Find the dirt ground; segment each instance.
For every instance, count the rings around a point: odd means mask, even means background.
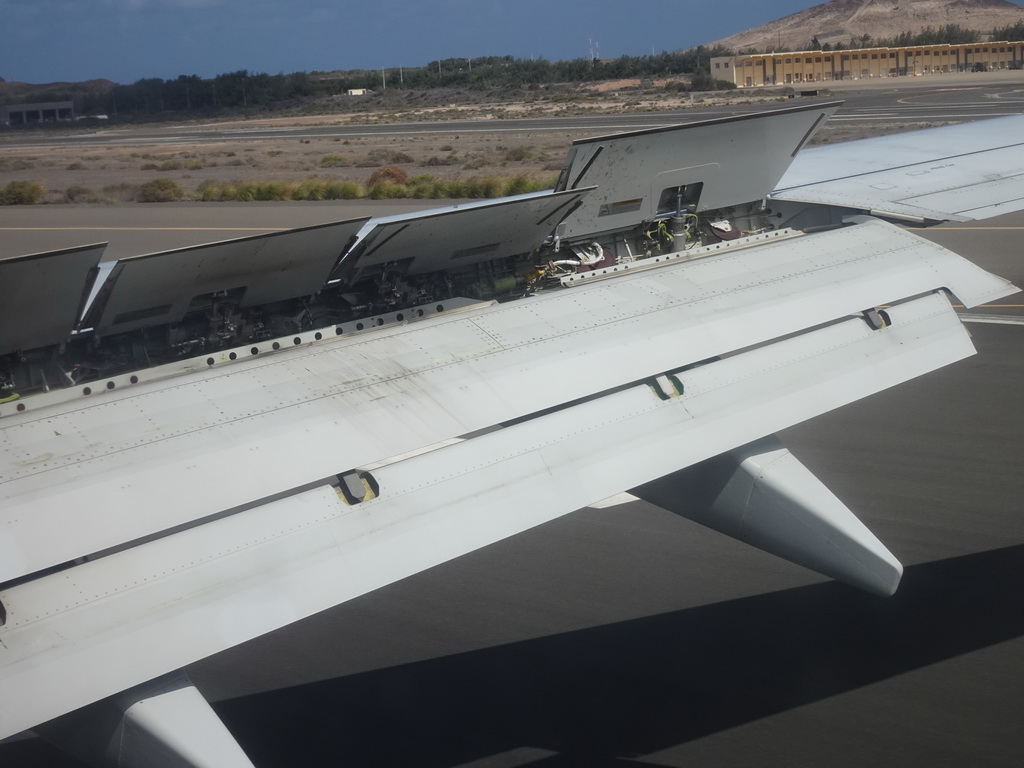
[[[586,134],[582,131],[513,132],[509,133],[464,133],[390,136],[279,138],[201,143],[148,143],[139,140],[106,146],[23,147],[0,141],[0,188],[14,180],[40,181],[47,190],[46,202],[117,202],[135,199],[140,184],[158,178],[173,178],[191,197],[208,182],[297,181],[313,178],[366,184],[375,169],[391,165],[400,167],[410,178],[425,173],[439,179],[523,175],[554,181],[571,141]],[[416,100],[382,100],[378,108],[336,114],[290,115],[253,119],[181,124],[181,134],[205,128],[228,129],[422,122],[450,119],[488,120],[518,117],[540,117],[658,111],[736,103],[790,103],[790,89],[712,94],[671,93],[665,90],[666,81],[620,80],[582,86],[573,92],[559,91],[525,101],[491,101],[414,107]],[[825,129],[824,141],[859,138],[867,129]],[[168,125],[153,126],[165,136]],[[118,128],[100,129],[116,137]]]

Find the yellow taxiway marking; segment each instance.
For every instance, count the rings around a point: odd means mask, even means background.
[[[928,231],[936,232],[951,231],[1017,231],[1024,230],[1024,226],[947,226],[941,225],[939,226],[924,228]],[[900,226],[901,229],[914,232],[917,231],[923,231],[921,226]]]
[[[1024,304],[985,304],[983,305],[976,305],[970,308],[972,309],[985,308],[1024,308]],[[951,304],[950,306],[954,308],[969,308],[964,305],[958,304]],[[878,309],[887,309],[892,307],[892,305],[879,305]]]
[[[279,231],[286,231],[291,228],[281,227],[0,227],[0,231],[251,231],[256,232]]]

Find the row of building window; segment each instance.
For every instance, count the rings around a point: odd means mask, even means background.
[[[812,57],[794,57],[796,58],[775,59],[774,63],[777,65],[794,63],[798,64],[805,63],[812,63]],[[868,60],[869,54],[840,54],[840,60],[844,61],[861,59]],[[924,51],[906,51],[905,56],[932,56],[932,51],[926,50]],[[813,57],[813,63],[832,62],[833,56],[818,57]],[[934,56],[948,56],[954,53],[949,50],[943,50],[934,52]],[[897,58],[897,52],[891,52],[887,54],[882,52],[881,57],[893,59]],[[878,60],[880,56],[877,52],[870,54],[870,60]],[[1005,53],[1007,48],[998,48],[991,52]],[[744,66],[751,67],[754,63],[750,60],[744,61]],[[722,63],[716,62],[715,67],[720,68]],[[986,47],[983,52],[989,52]],[[976,48],[974,52],[980,52]]]

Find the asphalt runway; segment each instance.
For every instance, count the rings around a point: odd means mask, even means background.
[[[890,600],[871,598],[640,502],[581,511],[355,600],[191,666],[189,673],[260,768],[272,766],[544,766],[929,766],[1017,766],[1024,754],[1020,715],[1024,708],[1024,470],[1024,402],[1024,326],[970,323],[978,356],[785,431],[783,441],[867,524],[907,567],[899,592]],[[0,208],[0,229],[9,225],[8,212],[35,226],[17,234],[20,252],[47,250],[55,231],[75,244],[108,238],[117,252],[145,243],[148,252],[211,239],[211,227],[223,233],[302,225],[397,210],[402,204],[375,209],[338,203],[316,204]],[[970,225],[946,225],[923,234],[1024,286],[1024,213]],[[7,768],[79,765],[36,739],[0,745],[0,763]],[[1024,318],[1020,294],[970,313]]]
[[[108,260],[300,227],[371,216],[383,216],[435,207],[456,202],[404,200],[384,201],[358,200],[339,202],[264,203],[185,203],[94,205],[0,206],[0,258],[36,253],[98,243],[108,243],[102,259]]]

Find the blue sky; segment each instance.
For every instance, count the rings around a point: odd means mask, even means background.
[[[588,56],[593,45],[603,58],[682,49],[722,37],[817,4],[812,0],[599,0],[249,0],[0,0],[0,78],[37,83],[105,78],[128,84],[146,76],[172,79],[182,74],[206,77],[241,69],[270,73],[320,70],[417,66],[439,58],[496,55],[569,59]]]

